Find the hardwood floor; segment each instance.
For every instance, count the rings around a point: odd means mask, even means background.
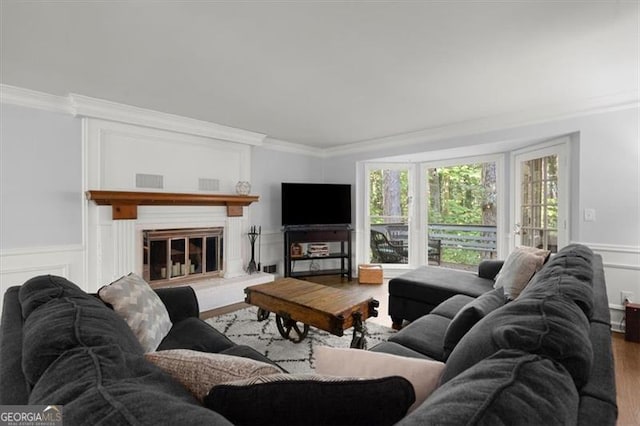
[[[618,416],[617,426],[640,426],[640,343],[625,341],[623,333],[612,333],[612,344],[615,367],[615,375],[617,392]],[[343,289],[349,291],[361,292],[380,301],[379,314],[378,318],[371,318],[367,320],[384,326],[391,327],[391,320],[388,314],[388,279],[382,285],[359,285],[357,279],[350,282],[343,278],[336,276],[318,276],[305,278],[310,281]],[[250,306],[244,303],[240,303],[206,312],[200,315],[204,318],[220,315]]]
[[[640,343],[625,341],[623,333],[613,333],[612,342],[613,352],[615,365],[618,411],[619,409],[617,426],[623,426],[640,425]]]

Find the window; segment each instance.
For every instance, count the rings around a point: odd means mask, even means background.
[[[498,166],[495,159],[466,162],[426,163],[423,167],[423,179],[426,190],[424,200],[426,215],[423,231],[426,235],[426,257],[422,263],[475,271],[480,261],[497,257],[498,237]]]

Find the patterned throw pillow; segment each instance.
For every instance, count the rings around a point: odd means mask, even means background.
[[[171,329],[172,325],[168,312],[162,301],[152,288],[138,275],[131,273],[102,288],[98,292],[99,297],[105,302],[110,304],[113,308],[127,323],[138,339],[145,352],[151,352],[156,350],[158,346]]]
[[[220,383],[239,380],[258,376],[282,373],[281,370],[274,366],[266,363],[247,358],[229,355],[202,352],[184,349],[174,349],[148,353],[144,355],[146,359],[159,367],[183,385],[201,402],[212,387]]]

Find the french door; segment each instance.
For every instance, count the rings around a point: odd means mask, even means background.
[[[542,148],[514,154],[513,158],[515,183],[514,187],[513,236],[513,246],[527,246],[541,248],[556,252],[568,243],[568,207],[569,203],[568,166],[567,150],[568,140],[564,138],[555,141]]]

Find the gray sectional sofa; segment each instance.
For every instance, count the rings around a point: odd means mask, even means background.
[[[512,425],[571,424],[600,426],[615,425],[617,416],[615,378],[611,339],[610,318],[602,260],[586,246],[574,244],[566,247],[550,259],[515,300],[507,302],[500,289],[494,289],[489,278],[477,278],[479,296],[452,293],[427,313],[406,326],[388,341],[376,346],[370,350],[411,357],[438,360],[446,363],[439,387],[421,406],[401,421],[399,425],[448,425],[467,424]],[[421,274],[414,271],[396,281],[414,280]],[[431,292],[438,297],[446,291],[440,284]],[[468,277],[468,281],[456,285],[465,287],[474,278]]]

